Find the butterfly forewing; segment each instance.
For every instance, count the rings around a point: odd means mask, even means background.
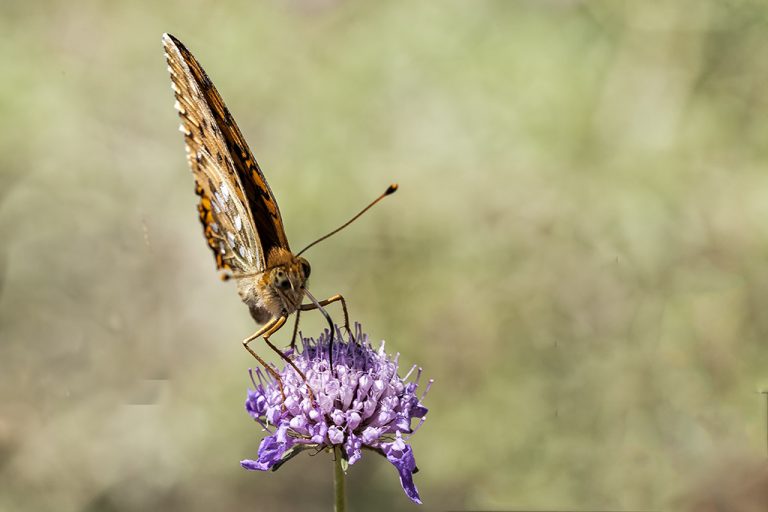
[[[189,51],[173,36],[166,34],[163,39],[172,85],[176,98],[176,107],[182,120],[180,129],[185,135],[188,162],[196,179],[196,191],[200,198],[198,209],[206,238],[216,258],[217,268],[242,273],[260,272],[266,267],[266,257],[274,247],[289,248],[278,206],[260,169],[223,101],[203,69]]]

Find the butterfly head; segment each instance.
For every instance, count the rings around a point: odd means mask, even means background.
[[[235,275],[238,285],[238,292],[243,300],[249,307],[254,318],[259,323],[263,323],[270,318],[289,315],[300,308],[306,291],[306,284],[311,271],[310,264],[305,258],[292,254],[289,250],[277,247],[270,251],[267,260],[268,264],[265,270],[251,274]]]
[[[308,261],[302,257],[294,257],[291,261],[271,268],[267,273],[267,280],[270,287],[277,291],[284,293],[289,293],[303,290],[311,271],[311,267]]]
[[[267,304],[269,309],[274,315],[283,314],[289,314],[297,310],[301,305],[305,292],[305,287],[311,271],[311,266],[305,258],[294,255],[285,249],[275,249],[268,257],[269,264],[267,269],[263,274],[260,281],[261,297]]]

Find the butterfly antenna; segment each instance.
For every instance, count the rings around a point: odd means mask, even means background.
[[[313,246],[337,233],[352,223],[381,200],[387,196],[392,194],[398,190],[398,184],[391,184],[386,190],[386,191],[368,205],[357,214],[339,227],[327,234],[312,242],[299,252],[296,254],[299,256]]]

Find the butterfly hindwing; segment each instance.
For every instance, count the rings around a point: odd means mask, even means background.
[[[176,107],[182,120],[180,128],[185,135],[188,162],[196,179],[196,191],[200,198],[198,209],[206,238],[216,258],[217,268],[243,273],[263,271],[266,266],[266,257],[274,247],[289,248],[278,206],[264,177],[226,106],[202,67],[182,43],[166,33],[163,38],[173,88],[176,98]]]

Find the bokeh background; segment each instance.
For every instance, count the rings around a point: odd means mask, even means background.
[[[241,126],[280,203],[291,244],[298,249],[349,216],[394,181],[402,190],[347,230],[309,252],[316,296],[343,293],[368,332],[437,381],[427,399],[430,417],[414,440],[424,510],[519,509],[703,510],[718,500],[734,510],[766,510],[766,399],[768,363],[768,3],[757,1],[496,1],[392,2],[337,0],[68,2],[3,0],[0,14],[0,511],[79,511],[330,510],[332,465],[327,455],[299,457],[274,474],[247,473],[237,462],[255,455],[262,434],[242,409],[252,361],[239,342],[255,328],[232,283],[220,282],[202,235],[159,39],[167,30],[185,42],[206,68]],[[355,510],[412,509],[389,463],[368,454],[349,473],[350,503]],[[303,315],[303,331],[314,335],[324,326],[319,315]],[[287,344],[290,328],[275,339]]]

